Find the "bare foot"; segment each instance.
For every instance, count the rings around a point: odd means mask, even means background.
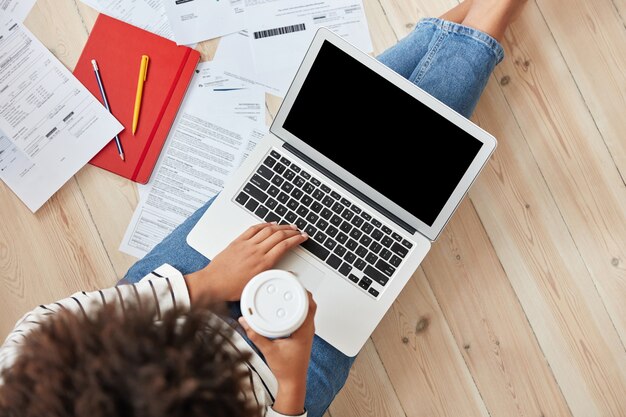
[[[499,41],[502,41],[506,29],[513,20],[518,17],[527,0],[473,0],[466,16],[461,23],[465,25],[478,29],[490,35]]]

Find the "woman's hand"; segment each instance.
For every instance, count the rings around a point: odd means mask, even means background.
[[[244,287],[254,276],[273,267],[289,250],[299,245],[309,237],[302,233],[293,225],[278,225],[274,223],[265,223],[250,227],[212,260],[208,266],[201,270],[185,276],[190,296],[191,302],[201,297],[208,297],[215,302],[224,301],[235,301],[240,299]]]
[[[258,348],[265,358],[269,367],[277,379],[279,387],[273,409],[281,414],[294,415],[302,414],[304,410],[304,403],[306,392],[306,378],[315,330],[314,323],[314,317],[317,306],[309,292],[309,309],[307,317],[303,323],[292,335],[287,338],[271,340],[258,334],[251,329],[243,317],[239,317],[239,322],[245,330],[249,338]]]

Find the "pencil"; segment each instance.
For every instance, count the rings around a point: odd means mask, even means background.
[[[99,88],[104,104],[107,110],[112,113],[107,99],[97,63],[95,59],[91,60],[93,66]],[[125,162],[125,158],[120,139],[119,135],[115,135],[115,141],[118,151],[120,158]]]

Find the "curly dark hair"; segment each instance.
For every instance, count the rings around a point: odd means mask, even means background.
[[[161,322],[155,324],[153,315],[128,307],[124,313],[109,304],[90,319],[81,313],[60,312],[26,337],[16,362],[2,373],[4,383],[0,388],[0,416],[15,417],[131,417],[135,416],[150,417],[218,417],[261,416],[261,410],[247,393],[250,389],[250,375],[244,363],[249,357],[234,350],[229,342],[229,337],[233,329],[227,326],[206,308],[195,308],[184,314],[174,312],[164,315]]]

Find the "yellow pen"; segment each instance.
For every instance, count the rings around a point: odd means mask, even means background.
[[[146,81],[149,58],[147,55],[143,55],[141,59],[141,63],[140,68],[138,79],[136,96],[134,110],[132,130],[133,136],[137,129],[142,98],[144,82]]]

